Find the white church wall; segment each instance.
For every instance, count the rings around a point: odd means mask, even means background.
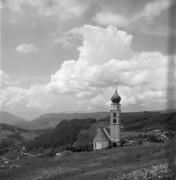
[[[105,142],[94,142],[94,149],[99,150],[97,149],[102,149],[110,147],[109,146],[109,142],[107,141],[103,141]]]

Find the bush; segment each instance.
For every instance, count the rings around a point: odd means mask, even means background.
[[[128,173],[124,174],[123,175],[122,180],[163,180],[167,179],[168,180],[173,180],[171,179],[175,180],[173,179],[173,175],[170,172],[167,165],[165,164],[160,165],[153,166],[150,168],[145,168]]]
[[[15,144],[12,140],[8,139],[7,140],[3,140],[0,144],[0,155],[1,155],[8,151],[10,148],[15,146]]]

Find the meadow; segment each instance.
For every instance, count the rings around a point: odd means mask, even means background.
[[[18,168],[3,170],[0,171],[0,179],[5,180],[108,180],[120,180],[124,175],[137,170],[144,168],[149,168],[156,165],[161,164],[166,164],[168,160],[168,148],[168,144],[156,144],[147,144],[143,145],[129,146],[107,149],[103,150],[86,152],[72,153],[68,156],[57,158],[39,157],[41,158],[33,158],[25,160],[15,160],[11,163],[18,165]],[[174,150],[172,146],[169,153],[174,158]]]

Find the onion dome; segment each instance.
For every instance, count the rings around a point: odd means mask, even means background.
[[[114,94],[111,98],[111,101],[114,103],[119,103],[121,100],[121,98],[117,92],[117,89]]]

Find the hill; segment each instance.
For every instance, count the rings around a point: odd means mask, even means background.
[[[11,125],[6,124],[4,123],[0,123],[0,132],[4,131],[8,131],[13,133],[16,132],[29,132],[29,130],[24,129]]]
[[[172,129],[176,130],[176,112],[164,112],[166,113],[160,112],[141,112],[143,113],[133,114],[122,114],[122,122],[124,126],[125,130],[141,130],[146,131],[154,129],[166,130],[170,130]]]
[[[92,145],[93,139],[96,133],[96,126],[105,126],[109,125],[109,116],[106,116],[106,117],[97,121],[94,119],[86,118],[88,119],[74,119],[69,121],[65,120],[63,120],[58,124],[54,130],[49,133],[41,135],[40,137],[34,140],[32,144],[32,148],[36,149],[40,147],[46,148],[62,146],[68,145],[71,146],[76,143],[80,145],[89,146],[87,145]],[[121,116],[121,120],[123,128],[122,131],[125,132],[135,132],[137,131],[142,133],[143,132],[148,132],[152,130],[158,130],[165,131],[172,130],[176,131],[176,112],[171,113],[149,112],[140,112],[136,113],[122,113]]]
[[[4,141],[5,140],[9,141],[13,139],[14,141],[27,142],[34,139],[37,135],[42,134],[42,133],[36,131],[32,131],[24,129],[14,126],[2,123],[0,125],[0,142]]]
[[[73,144],[76,140],[78,135],[82,130],[86,130],[90,128],[92,124],[96,122],[96,119],[90,118],[86,118],[88,119],[74,119],[70,121],[64,120],[62,121],[58,124],[53,132],[53,137],[59,137],[54,139],[55,140],[55,144],[56,146],[62,144]]]
[[[38,117],[33,120],[26,123],[27,122],[22,122],[15,124],[19,127],[30,129],[45,129],[54,128],[63,120],[79,119],[96,118],[94,119],[99,120],[105,118],[107,115],[108,117],[109,112],[97,112],[93,113],[54,113],[44,114]]]
[[[10,150],[14,150],[20,147],[21,144],[29,142],[33,140],[38,134],[36,132],[32,132],[28,130],[16,127],[16,126],[9,125],[7,124],[1,123],[0,126],[0,154],[2,154]]]
[[[167,129],[176,129],[176,112],[155,112],[143,111],[145,112],[140,112],[122,113],[121,116],[121,122],[124,130],[129,131],[146,131],[154,129],[158,129],[162,130]],[[99,121],[99,123],[101,123],[103,125],[107,124],[109,120],[109,119],[108,115],[107,117]]]
[[[4,124],[14,125],[20,123],[27,122],[27,120],[23,118],[16,116],[13,114],[8,112],[2,111],[0,111],[0,123],[6,123]]]
[[[75,141],[76,143],[77,137],[82,130],[86,130],[92,127],[90,126],[97,121],[95,120],[97,119],[90,118],[86,118],[88,119],[73,119],[69,121],[67,120],[63,120],[58,124],[54,130],[48,133],[43,134],[39,137],[36,138],[29,146],[30,149],[37,149],[41,147],[44,148],[56,147],[61,146],[68,145],[70,146],[74,144]]]
[[[0,123],[4,123],[12,125],[14,125],[23,129],[39,129],[43,130],[48,129],[52,129],[56,127],[58,123],[65,119],[68,120],[75,119],[79,119],[94,118],[98,121],[104,119],[109,118],[109,112],[105,112],[85,113],[54,113],[44,114],[36,118],[31,121],[28,121],[22,118],[16,116],[10,113],[4,112],[5,111],[0,111]],[[150,122],[152,123],[151,125],[156,125],[160,116],[165,115],[163,116],[168,116],[165,114],[175,113],[176,111],[174,110],[165,110],[161,111],[154,111],[134,112],[124,112],[121,114],[122,118],[122,124],[130,128],[130,126],[133,130],[132,123],[134,126],[134,128],[141,125],[142,126],[145,124],[150,126]],[[151,119],[147,122],[149,123],[143,121],[147,121],[147,119]],[[156,118],[158,119],[156,121],[155,117]],[[162,116],[161,119],[163,119]]]

